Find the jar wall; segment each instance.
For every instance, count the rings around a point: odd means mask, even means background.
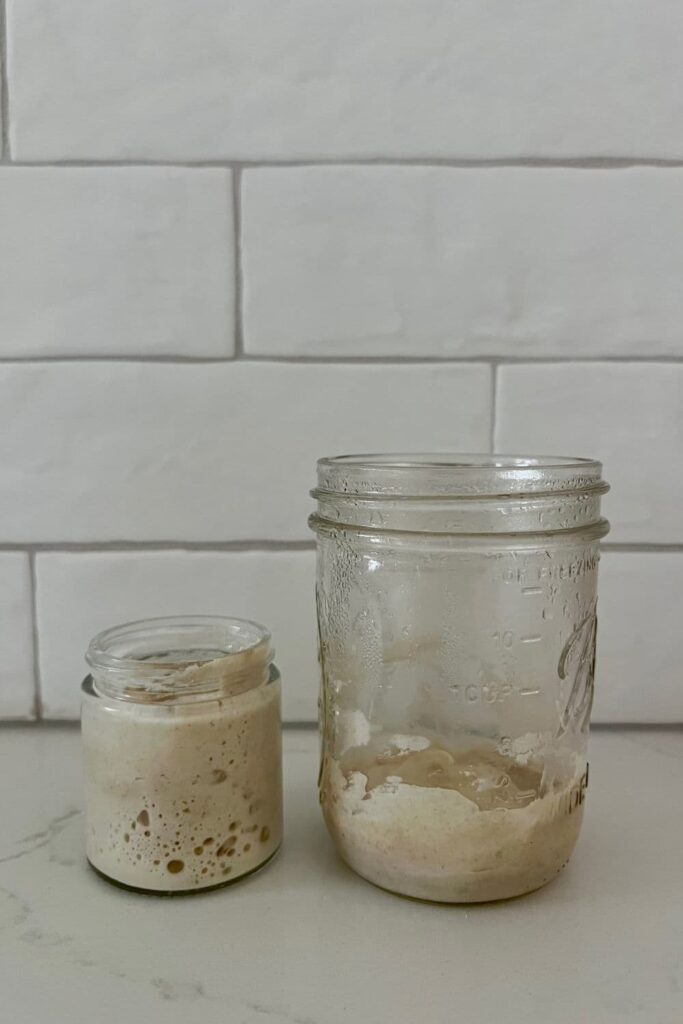
[[[519,894],[543,885],[565,865],[578,835],[587,780],[586,741],[592,696],[600,529],[568,531],[545,537],[467,538],[360,531],[327,525],[318,531],[317,593],[322,674],[321,707],[322,749],[321,800],[327,825],[343,858],[370,881],[410,896],[447,901],[495,899]]]

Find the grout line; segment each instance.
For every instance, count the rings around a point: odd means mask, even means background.
[[[609,722],[605,721],[599,722],[591,722],[590,727],[590,733],[599,732],[617,732],[621,731],[626,732],[646,731],[661,732],[680,732],[683,728],[683,719],[679,722]]]
[[[236,170],[249,170],[266,168],[365,167],[397,167],[470,169],[513,168],[616,170],[639,168],[683,168],[683,158],[625,157],[605,157],[585,156],[572,158],[550,157],[438,157],[427,155],[416,157],[392,157],[388,156],[354,157],[340,155],[333,157],[232,159],[228,157],[190,160],[155,158],[120,159],[116,158],[89,159],[85,158],[17,160],[14,164],[19,167],[82,167],[86,168],[113,167],[146,167],[199,169],[206,168],[226,168]]]
[[[290,552],[315,551],[315,540],[274,541],[270,540],[220,541],[118,541],[72,542],[55,541],[37,542],[0,542],[0,553],[24,552],[32,556],[53,553],[96,553],[119,552],[123,553],[172,552],[247,553]],[[652,553],[656,554],[683,553],[683,543],[619,542],[602,542],[601,547],[602,551],[620,553]]]
[[[491,376],[491,384],[490,401],[491,405],[490,416],[490,426],[489,449],[490,453],[494,454],[496,450],[495,443],[495,438],[497,409],[498,363],[495,359],[490,362]]]
[[[498,365],[540,365],[547,364],[554,365],[591,363],[592,364],[606,363],[619,365],[632,363],[637,364],[646,364],[650,363],[663,364],[678,364],[683,362],[683,356],[673,354],[648,356],[640,355],[603,355],[593,356],[589,355],[569,358],[565,356],[501,356],[498,360]],[[570,340],[567,344],[573,344]]]
[[[70,730],[78,728],[80,723],[77,717],[65,719],[57,718],[46,718],[29,720],[25,719],[4,719],[0,717],[0,730],[12,729],[16,729],[28,727],[32,729],[51,730],[65,728]]]
[[[658,355],[654,356],[636,355],[606,355],[569,358],[565,356],[538,357],[530,356],[499,356],[491,354],[444,356],[406,356],[398,355],[376,356],[278,356],[250,354],[246,356],[241,352],[240,363],[332,366],[337,365],[459,365],[523,366],[530,365],[576,365],[605,363],[615,365],[642,364],[683,365],[683,355]],[[134,363],[176,365],[215,365],[228,364],[234,361],[230,356],[205,357],[170,355],[84,355],[10,357],[0,357],[0,366],[5,365],[111,363]]]
[[[603,551],[619,553],[653,553],[657,554],[672,553],[683,553],[683,543],[653,543],[605,542],[603,541],[600,546]]]
[[[438,167],[460,169],[516,168],[581,169],[608,170],[641,167],[683,167],[683,158],[627,157],[603,157],[587,156],[567,158],[528,156],[518,157],[439,157],[426,155],[419,157],[394,157],[380,156],[359,158],[347,157],[284,159],[242,160],[239,165],[245,169],[257,169],[261,167],[294,167],[357,166]]]
[[[45,553],[55,553],[144,552],[164,551],[211,552],[217,553],[230,552],[291,552],[315,550],[315,540],[275,541],[261,540],[204,542],[182,541],[118,541],[96,542],[50,542],[6,544],[0,542],[0,552],[19,551],[26,551],[32,556]]]
[[[8,57],[7,34],[7,21],[6,0],[0,0],[0,62],[1,66],[0,81],[0,117],[2,121],[2,127],[0,149],[0,162],[5,163],[9,162],[11,158],[9,131],[9,85],[7,61]]]
[[[43,713],[43,702],[42,683],[40,665],[40,648],[37,609],[37,580],[35,558],[35,554],[29,550],[28,556],[29,560],[31,599],[32,642],[34,669],[34,713],[37,720],[41,720]]]
[[[242,215],[241,192],[241,171],[240,167],[234,167],[232,173],[233,232],[234,237],[234,359],[241,359],[244,354],[243,331],[243,278],[242,255]]]

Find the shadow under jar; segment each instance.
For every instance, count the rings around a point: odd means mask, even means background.
[[[322,678],[320,712],[322,739],[320,797],[326,824],[342,858],[368,881],[403,895],[442,902],[478,902],[522,895],[548,883],[567,862],[580,831],[588,773],[586,746],[593,692],[599,543],[609,525],[600,515],[601,496],[607,491],[598,461],[571,458],[428,454],[348,456],[318,461],[317,511],[309,521],[317,536],[317,600]]]
[[[189,616],[146,620],[117,627],[95,636],[86,655],[92,672],[83,682],[82,729],[86,802],[87,858],[96,871],[112,882],[145,892],[169,894],[196,891],[228,883],[259,868],[275,854],[282,839],[282,789],[280,707],[280,676],[273,663],[269,632],[254,622],[218,617]]]

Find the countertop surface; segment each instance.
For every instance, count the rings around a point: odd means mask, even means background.
[[[602,731],[591,736],[591,779],[583,834],[568,869],[546,889],[513,901],[467,907],[419,904],[384,893],[356,877],[337,860],[320,818],[316,792],[317,738],[314,731],[292,730],[285,734],[286,840],[279,857],[263,871],[233,886],[203,895],[166,899],[126,893],[98,878],[85,864],[78,730],[68,726],[0,727],[0,1019],[11,1024],[193,1024],[450,1024],[461,1021],[476,1024],[628,1024],[681,1024],[683,1013],[683,732],[674,730]]]

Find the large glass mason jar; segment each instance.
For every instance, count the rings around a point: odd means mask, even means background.
[[[373,455],[323,459],[318,463],[317,510],[310,521],[318,540],[317,598],[322,678],[320,710],[322,737],[320,796],[326,823],[341,856],[358,873],[383,888],[421,899],[449,902],[494,900],[523,894],[546,884],[566,865],[579,833],[588,778],[586,744],[593,691],[599,542],[609,529],[599,510],[606,489],[599,462],[585,459],[460,455]]]

